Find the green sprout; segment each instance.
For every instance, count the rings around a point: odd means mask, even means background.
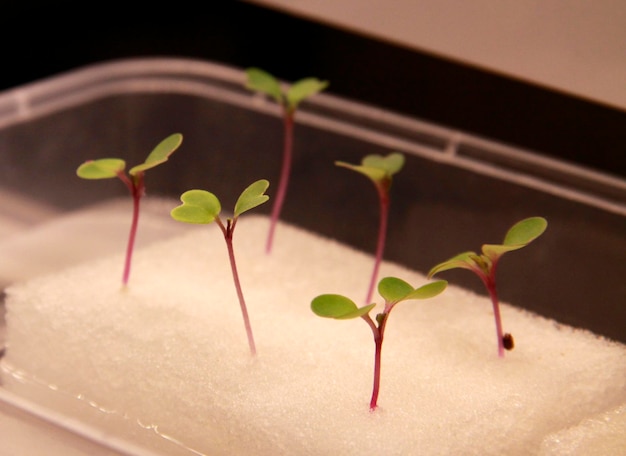
[[[302,79],[292,84],[287,91],[283,91],[277,79],[272,75],[261,69],[253,67],[246,70],[247,79],[246,88],[269,96],[282,108],[283,124],[283,152],[282,165],[279,182],[270,217],[270,227],[266,243],[266,252],[271,253],[275,229],[281,214],[283,204],[286,196],[291,169],[293,151],[294,119],[297,107],[304,100],[323,90],[328,86],[328,82],[311,77]]]
[[[404,155],[400,153],[394,152],[384,157],[379,155],[374,154],[365,156],[362,160],[361,165],[354,165],[340,161],[334,162],[339,166],[347,168],[363,174],[373,182],[376,188],[379,198],[380,215],[378,235],[374,266],[367,292],[365,303],[371,302],[380,267],[383,257],[387,233],[388,217],[390,202],[390,189],[392,181],[392,176],[401,170],[405,161]]]
[[[405,281],[394,277],[385,277],[378,284],[378,292],[385,301],[383,311],[377,314],[374,321],[368,313],[377,305],[373,303],[359,308],[350,298],[336,294],[327,294],[319,295],[311,301],[311,309],[317,316],[342,320],[362,317],[372,330],[375,344],[374,379],[372,394],[370,402],[370,410],[376,410],[380,386],[381,362],[382,345],[388,317],[393,308],[402,301],[427,299],[435,296],[444,291],[448,281],[442,280],[432,282],[415,289]]]
[[[501,245],[489,244],[482,245],[482,255],[471,251],[461,253],[433,267],[428,274],[429,279],[439,272],[457,268],[467,269],[473,272],[480,278],[491,298],[495,321],[498,346],[498,356],[503,358],[505,349],[511,351],[514,347],[514,339],[510,333],[503,333],[496,283],[496,271],[500,258],[507,252],[523,248],[543,233],[547,227],[547,220],[541,217],[531,217],[515,223],[507,232]]]
[[[256,355],[256,348],[247,309],[240,282],[236,263],[233,245],[233,235],[237,221],[241,214],[266,202],[270,198],[264,194],[270,183],[266,180],[257,180],[243,191],[236,202],[233,217],[227,218],[225,224],[219,216],[221,209],[221,204],[219,200],[214,194],[204,190],[195,189],[184,192],[180,197],[182,204],[171,210],[171,217],[178,221],[194,224],[209,224],[215,221],[223,233],[226,243],[234,282],[243,318],[251,354]]]
[[[182,134],[175,133],[162,140],[150,153],[144,162],[130,169],[128,175],[124,172],[126,165],[124,160],[117,158],[105,158],[94,160],[88,160],[79,166],[76,173],[80,178],[94,180],[98,179],[119,178],[128,188],[133,200],[133,212],[126,252],[125,264],[122,279],[123,286],[126,287],[129,279],[133,252],[138,225],[141,198],[145,195],[145,187],[144,176],[146,171],[167,161],[169,157],[182,143]]]

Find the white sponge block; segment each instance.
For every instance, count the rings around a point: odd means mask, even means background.
[[[6,388],[34,398],[117,436],[167,454],[341,455],[480,454],[536,455],[546,437],[626,402],[626,347],[504,304],[502,314],[505,328],[516,336],[516,349],[498,359],[491,305],[487,298],[453,286],[431,300],[402,302],[390,313],[382,355],[382,376],[378,410],[369,411],[375,345],[370,328],[361,319],[338,321],[317,317],[310,311],[310,300],[322,293],[341,293],[360,303],[364,299],[373,264],[372,256],[283,223],[277,228],[274,251],[268,256],[263,248],[269,222],[265,217],[249,214],[239,219],[234,237],[236,259],[259,354],[255,358],[249,352],[224,240],[216,225],[202,226],[182,235],[137,251],[128,289],[122,290],[118,273],[122,255],[114,255],[12,286],[7,292],[8,347],[2,363]],[[417,287],[428,281],[422,274],[388,262],[381,268],[381,277],[393,275]]]
[[[547,436],[542,444],[540,452],[541,456],[567,456],[574,455],[595,456],[618,455],[626,454],[626,403],[606,412],[587,418],[579,424]]]

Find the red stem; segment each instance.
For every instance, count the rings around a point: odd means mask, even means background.
[[[504,357],[504,351],[503,338],[504,338],[498,298],[496,289],[494,283],[493,286],[489,287],[489,293],[491,297],[494,315],[496,328],[496,333],[498,345],[498,357]]]
[[[370,411],[374,411],[377,407],[377,402],[380,389],[381,368],[382,352],[382,347],[387,319],[391,308],[388,308],[378,316],[379,319],[378,328],[371,318],[367,314],[362,317],[368,324],[372,330],[375,344],[374,365],[373,388],[370,403]]]
[[[291,167],[292,158],[293,142],[294,116],[293,111],[286,110],[283,117],[284,129],[283,156],[282,167],[278,187],[271,214],[270,227],[266,245],[266,253],[270,253],[272,249],[274,234],[277,222],[278,222],[284,201],[286,196]]]
[[[377,403],[379,392],[380,386],[381,364],[382,343],[383,341],[382,336],[379,335],[378,337],[374,336],[375,344],[374,376],[372,394],[370,402],[370,410],[373,411],[377,408]]]
[[[234,282],[243,318],[251,355],[256,355],[256,348],[251,325],[247,309],[240,282],[235,259],[233,244],[233,234],[236,222],[236,218],[233,222],[230,218],[227,221],[227,226],[225,227],[219,218],[215,218],[224,235],[227,247]]]
[[[503,343],[504,336],[502,326],[502,321],[500,312],[499,301],[496,287],[495,272],[496,274],[497,261],[493,261],[489,275],[479,274],[479,275],[485,286],[490,296],[492,304],[495,322],[498,347],[498,357],[504,357],[504,341]]]
[[[389,196],[388,187],[382,183],[376,186],[378,191],[380,203],[380,215],[378,235],[374,266],[369,285],[365,303],[366,305],[371,303],[380,267],[383,257],[387,232],[389,205]]]
[[[126,287],[129,280],[133,253],[136,236],[138,228],[138,224],[140,209],[140,201],[145,192],[144,177],[144,173],[140,172],[133,178],[129,179],[125,174],[121,173],[118,174],[119,178],[126,184],[131,194],[133,201],[132,219],[128,238],[124,268],[122,279],[123,286]]]

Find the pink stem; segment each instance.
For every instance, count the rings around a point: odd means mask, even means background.
[[[504,337],[498,297],[496,286],[495,273],[496,275],[497,260],[494,260],[488,276],[483,273],[478,273],[486,288],[490,296],[492,304],[495,322],[498,347],[498,357],[504,357]]]
[[[232,239],[235,225],[235,221],[228,220],[225,228],[218,217],[216,220],[223,231],[227,246],[232,273],[235,286],[242,314],[251,354],[256,356],[256,348],[251,325],[247,309],[240,282],[236,264]]]
[[[374,375],[374,379],[371,399],[370,402],[370,410],[373,411],[377,408],[377,402],[379,393],[380,385],[381,363],[382,341],[382,337],[375,337],[375,356]]]
[[[378,235],[374,266],[370,281],[366,298],[365,305],[370,304],[373,296],[380,267],[383,257],[385,245],[388,220],[389,204],[389,198],[387,189],[382,185],[377,185],[380,203],[380,215]]]
[[[389,310],[386,310],[385,312],[379,315],[379,323],[377,327],[368,315],[363,316],[363,317],[371,328],[373,333],[375,345],[374,366],[373,386],[370,404],[370,411],[374,411],[377,407],[377,402],[380,390],[382,347],[385,328]]]
[[[130,227],[123,273],[122,279],[123,287],[127,286],[129,280],[133,253],[137,230],[140,210],[140,201],[145,191],[144,182],[144,173],[138,173],[134,180],[129,179],[126,175],[120,173],[118,175],[123,182],[127,185],[131,194],[133,201],[132,221]]]
[[[294,114],[290,111],[286,111],[283,118],[284,130],[283,159],[279,183],[271,214],[270,227],[266,245],[266,253],[270,253],[272,249],[274,234],[277,222],[278,222],[282,208],[286,195],[291,169],[293,142]]]
[[[504,351],[503,338],[504,338],[498,298],[495,283],[491,282],[493,283],[487,287],[491,298],[495,320],[497,341],[498,343],[498,357],[504,357]]]

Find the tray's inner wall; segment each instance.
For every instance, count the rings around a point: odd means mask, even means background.
[[[624,217],[555,196],[408,154],[407,164],[394,180],[386,258],[425,272],[436,263],[464,250],[478,250],[483,243],[499,243],[510,225],[527,216],[540,215],[549,219],[548,231],[528,248],[506,255],[498,271],[500,299],[565,323],[585,328],[626,343],[623,327],[626,320],[626,287],[623,264],[626,253]],[[270,196],[277,187],[282,149],[282,124],[278,118],[215,101],[177,94],[114,96],[0,130],[0,179],[4,187],[68,211],[128,192],[117,179],[90,182],[76,178],[75,169],[84,160],[105,157],[123,157],[130,167],[141,162],[156,143],[174,131],[184,134],[183,144],[166,165],[151,170],[146,177],[148,194],[176,197],[190,188],[203,188],[218,194],[225,208],[232,207],[241,190],[255,179],[264,178],[271,180]],[[375,144],[304,125],[296,125],[293,171],[282,219],[353,245],[363,251],[374,252],[378,220],[377,196],[373,187],[366,178],[334,165],[335,159],[358,163],[365,154],[391,152]],[[482,285],[470,272],[449,270],[440,277],[483,293]],[[270,204],[257,209],[269,213]]]

